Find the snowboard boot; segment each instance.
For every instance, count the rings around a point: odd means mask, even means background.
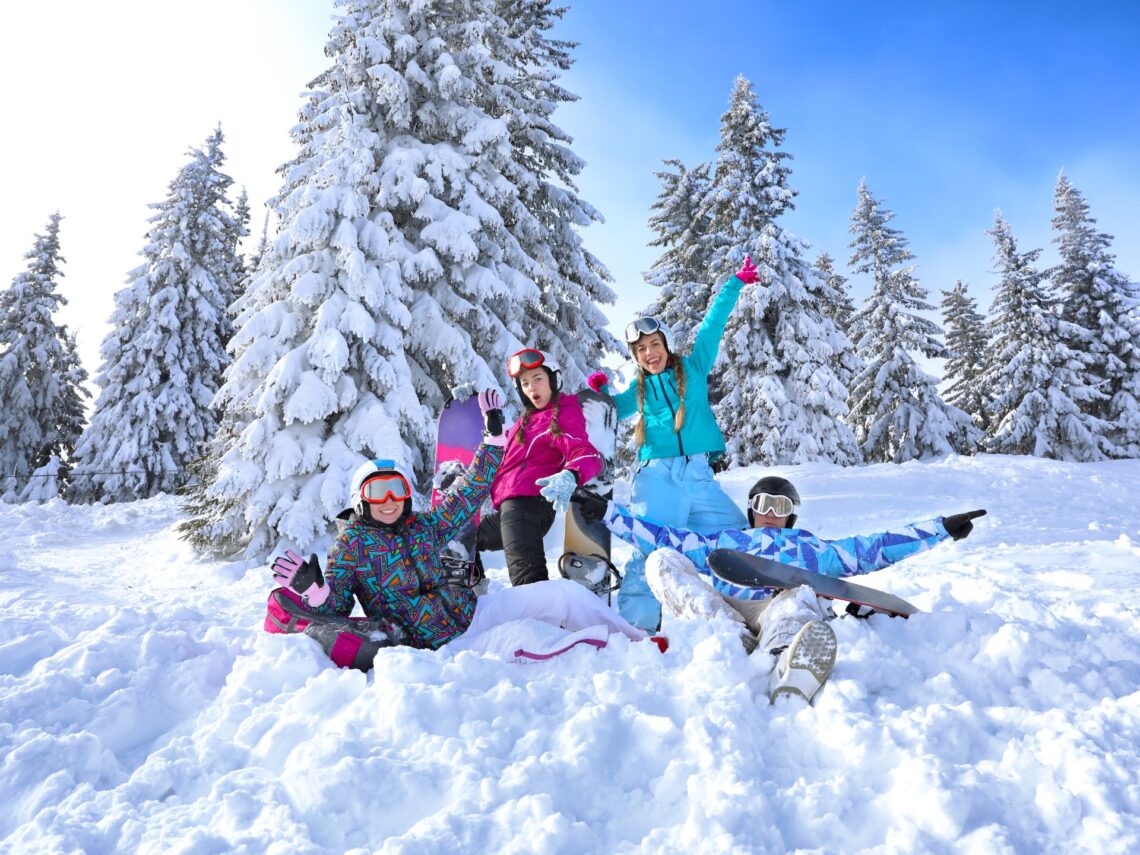
[[[711,619],[723,617],[740,625],[741,640],[747,652],[751,653],[756,647],[756,637],[748,628],[743,616],[725,600],[723,596],[699,576],[692,561],[676,550],[661,548],[652,552],[646,560],[645,573],[650,589],[668,612],[677,617]]]
[[[821,621],[827,618],[814,591],[805,585],[797,588],[784,590],[771,599],[760,616],[761,633],[759,645],[761,649],[773,654],[778,654],[791,644],[792,640],[805,624],[811,621]]]
[[[790,644],[780,655],[776,665],[769,677],[769,699],[773,703],[780,698],[800,698],[808,704],[827,679],[833,669],[837,650],[836,638],[830,626],[820,621],[811,621],[798,632]]]

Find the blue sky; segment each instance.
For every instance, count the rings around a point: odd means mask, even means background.
[[[794,155],[792,183],[801,193],[786,226],[846,263],[849,219],[861,177],[897,215],[895,223],[911,240],[920,278],[933,294],[962,277],[988,307],[991,247],[985,232],[999,206],[1025,247],[1042,246],[1049,262],[1052,189],[1060,168],[1084,192],[1126,271],[1140,279],[1140,237],[1136,214],[1140,190],[1140,5],[1129,3],[952,3],[840,2],[567,0],[571,8],[556,34],[581,42],[565,84],[582,99],[558,113],[558,121],[575,136],[575,151],[587,161],[579,191],[608,221],[585,232],[586,244],[613,272],[620,302],[609,311],[615,332],[653,296],[640,279],[658,252],[647,246],[649,209],[660,187],[653,174],[667,157],[693,164],[714,157],[719,125],[736,73],[747,75],[776,125],[787,129],[785,149]],[[0,287],[23,268],[23,255],[54,209],[64,212],[66,321],[79,329],[81,355],[93,372],[115,292],[138,263],[151,203],[161,200],[188,147],[200,145],[219,120],[226,134],[229,172],[249,189],[255,209],[278,188],[275,168],[294,154],[288,135],[306,82],[326,65],[323,49],[333,5],[327,0],[199,0],[193,6],[137,0],[104,4],[59,0],[52,4],[21,4],[8,11],[0,37],[0,71],[9,82],[6,131],[0,139],[6,198],[0,209]],[[855,279],[855,297],[866,296],[868,284]]]

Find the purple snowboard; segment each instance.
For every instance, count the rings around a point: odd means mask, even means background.
[[[456,479],[465,473],[483,439],[483,419],[475,396],[462,401],[448,400],[438,420],[436,452],[431,499],[433,507],[440,503],[442,496]],[[478,520],[477,515],[460,536],[452,540],[442,556],[443,563],[449,574],[459,583],[473,585],[477,582],[475,567],[475,531]]]

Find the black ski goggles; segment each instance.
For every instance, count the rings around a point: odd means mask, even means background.
[[[654,317],[640,317],[626,326],[625,331],[625,339],[628,344],[634,344],[641,336],[659,332],[663,332],[663,328],[660,322]]]
[[[369,503],[379,503],[387,501],[405,501],[411,497],[411,489],[406,479],[401,474],[393,472],[389,474],[379,474],[365,481],[361,487],[362,498]]]
[[[517,378],[520,373],[524,370],[536,368],[544,364],[545,360],[544,354],[540,351],[535,349],[524,349],[517,352],[510,357],[508,361],[508,373],[511,378]]]
[[[750,498],[750,506],[753,512],[761,516],[768,515],[780,517],[789,517],[794,511],[794,502],[786,496],[769,494],[761,492],[754,495]]]

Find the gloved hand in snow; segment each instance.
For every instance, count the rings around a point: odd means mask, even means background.
[[[537,479],[535,483],[541,486],[540,494],[553,504],[555,512],[566,512],[569,508],[570,498],[577,486],[577,476],[572,470],[563,470],[551,476]]]
[[[578,488],[572,494],[571,501],[579,507],[583,519],[589,523],[599,522],[604,517],[609,505],[609,501],[596,493],[584,488]]]
[[[609,381],[607,375],[601,371],[596,371],[587,377],[587,383],[592,390],[599,393],[604,394]]]
[[[943,517],[943,525],[947,532],[956,541],[966,538],[974,528],[971,520],[986,515],[987,511],[982,509]]]
[[[506,444],[506,434],[504,430],[504,423],[503,414],[501,409],[502,401],[500,393],[494,389],[486,389],[478,394],[478,404],[485,423],[484,440],[486,444],[503,448]]]
[[[450,395],[452,399],[458,402],[465,401],[476,394],[476,387],[474,383],[468,382],[453,387],[450,391]]]
[[[284,556],[278,556],[272,566],[274,576],[282,586],[286,586],[298,593],[309,607],[317,607],[324,603],[331,590],[325,581],[315,552],[306,560],[292,550],[287,550]]]
[[[757,269],[753,263],[750,256],[747,256],[741,269],[734,275],[746,285],[750,285],[759,281],[760,277]]]

